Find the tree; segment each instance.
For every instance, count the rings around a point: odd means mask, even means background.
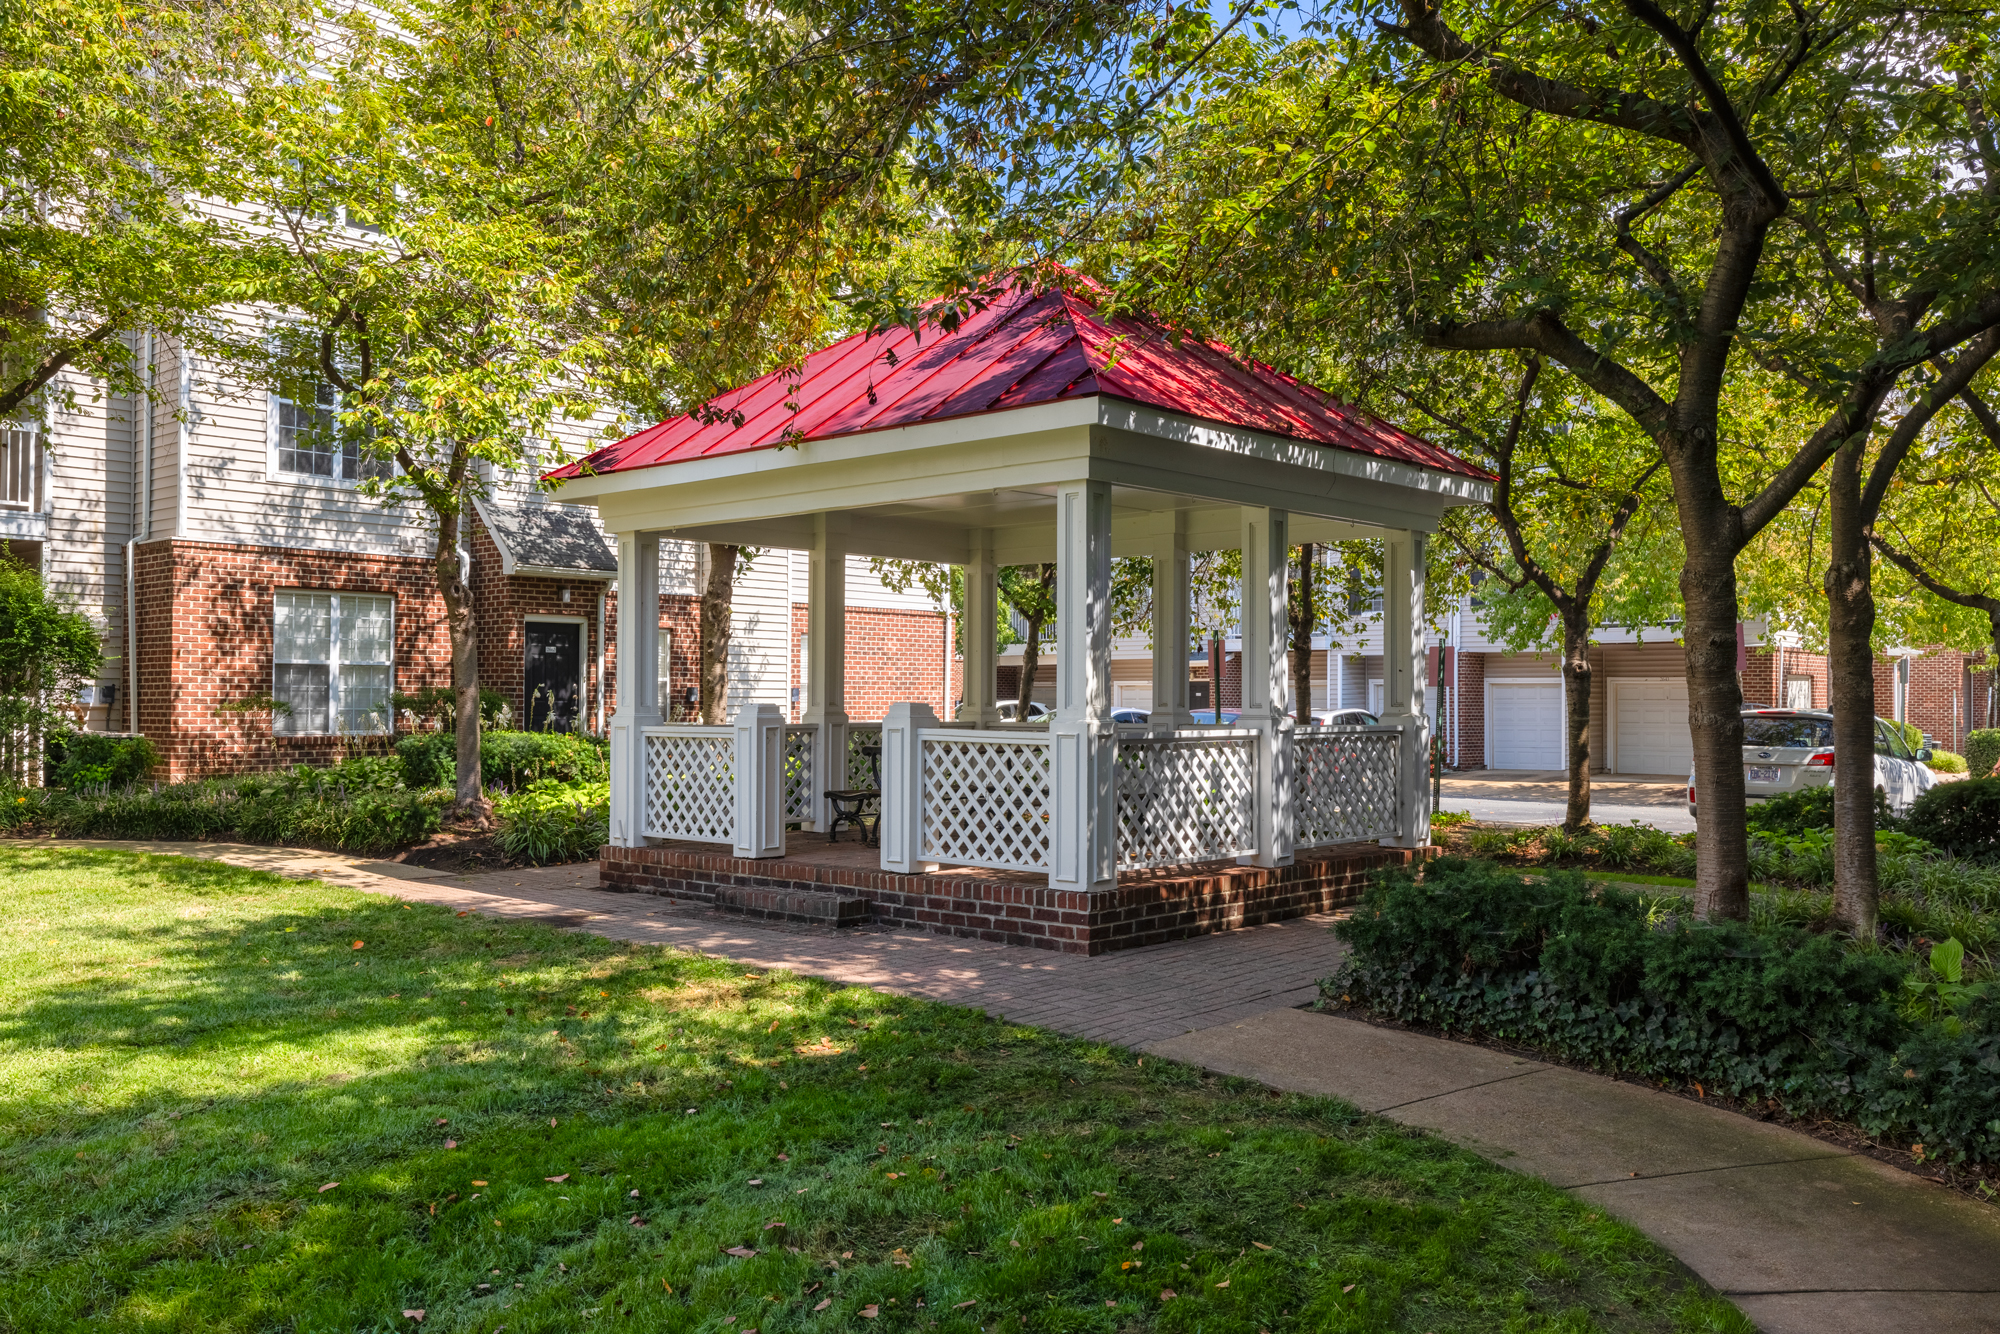
[[[1027,721],[1033,696],[1033,688],[1038,669],[1043,630],[1058,615],[1055,591],[1056,566],[1053,562],[1002,568],[999,573],[999,593],[1004,603],[1020,615],[1025,623],[1022,661],[1018,686],[1016,720]]]
[[[735,545],[712,543],[706,545],[707,575],[699,603],[699,697],[703,724],[718,725],[727,721],[728,657],[732,625],[733,590],[742,549]]]
[[[213,314],[228,266],[230,229],[221,215],[198,202],[239,197],[245,165],[239,132],[247,95],[283,73],[280,53],[291,35],[293,14],[269,0],[226,6],[183,0],[137,7],[100,0],[64,0],[60,3],[10,3],[0,10],[0,154],[7,164],[0,194],[0,422],[31,412],[39,392],[67,368],[101,381],[110,394],[149,393],[127,334],[140,327],[158,330],[201,352],[233,347],[235,329]]]
[[[38,742],[70,724],[66,709],[79,685],[95,676],[103,657],[98,635],[85,614],[65,606],[49,592],[35,568],[0,555],[0,777],[19,781],[38,753]]]
[[[1737,648],[1737,556],[1849,439],[1865,431],[1905,373],[1962,346],[2000,319],[2000,254],[1991,202],[1930,167],[1949,151],[1973,155],[1985,130],[1985,7],[1912,13],[1865,0],[1830,10],[1705,9],[1683,21],[1650,0],[1620,0],[1527,17],[1485,4],[1401,0],[1398,21],[1368,35],[1350,26],[1245,68],[1188,133],[1188,162],[1155,210],[1128,224],[1129,295],[1177,305],[1277,356],[1360,323],[1363,347],[1384,340],[1452,356],[1534,352],[1627,416],[1663,457],[1686,555],[1679,582],[1701,817],[1696,905],[1705,917],[1743,917],[1748,910]],[[1733,363],[1839,352],[1822,376],[1842,391],[1811,432],[1774,453],[1764,483],[1740,500],[1725,489],[1720,407]],[[1881,278],[1905,312],[1900,331],[1833,347],[1813,329],[1818,250],[1810,201],[1835,200],[1921,236]],[[1881,166],[1910,142],[1924,145],[1906,171]],[[1969,93],[1945,75],[1954,66],[1968,70]]]

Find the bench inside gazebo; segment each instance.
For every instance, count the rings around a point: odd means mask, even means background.
[[[612,719],[611,842],[599,856],[602,882],[759,913],[841,923],[869,918],[937,931],[1092,953],[1322,910],[1352,897],[1373,867],[1418,855],[1429,834],[1423,630],[1425,544],[1446,507],[1486,501],[1492,479],[1450,453],[1287,377],[1131,316],[1103,317],[1087,296],[1019,281],[952,329],[856,336],[553,473],[565,500],[594,503],[619,542],[618,703]],[[627,611],[657,605],[662,538],[811,552],[804,711],[793,723],[771,704],[741,706],[724,727],[664,723],[657,708],[657,617]],[[963,565],[965,704],[952,721],[913,701],[866,722],[847,716],[844,575],[850,554]],[[1287,562],[1292,545],[1362,538],[1384,542],[1384,717],[1374,728],[1303,726],[1293,722],[1287,661]],[[1042,723],[1003,723],[996,706],[997,575],[1004,565],[1056,564],[1055,711]],[[1195,725],[1188,703],[1189,554],[1242,550],[1242,702],[1233,724]],[[1112,557],[1151,558],[1154,708],[1140,727],[1111,722]],[[835,790],[873,787],[879,777],[879,847],[826,841]]]

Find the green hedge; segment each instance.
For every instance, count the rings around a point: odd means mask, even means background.
[[[400,762],[387,757],[363,757],[320,771],[302,766],[280,775],[253,775],[169,785],[90,786],[82,790],[18,789],[0,796],[0,828],[43,831],[60,837],[156,839],[189,841],[234,838],[253,842],[313,846],[365,854],[385,853],[420,842],[440,828],[450,793],[405,789]]]
[[[1973,778],[1981,778],[1995,775],[1996,765],[2000,765],[2000,729],[1976,729],[1967,734],[1964,754]]]
[[[1910,968],[1895,957],[1851,950],[1839,939],[1784,925],[1691,924],[1659,901],[1606,890],[1593,893],[1577,872],[1556,872],[1533,881],[1492,863],[1446,857],[1430,864],[1420,882],[1404,869],[1380,874],[1353,917],[1335,930],[1353,951],[1340,971],[1322,983],[1322,1004],[1358,1006],[1400,1020],[1522,1043],[1598,1068],[1699,1084],[1730,1096],[1776,1100],[1794,1114],[1843,1117],[1873,1135],[1923,1142],[1929,1155],[1974,1162],[2000,1162],[2000,1035],[1973,1024],[1957,1031],[1904,1018],[1891,994]]]
[[[608,746],[604,740],[578,733],[488,731],[481,734],[481,779],[486,786],[516,791],[545,780],[569,783],[609,781]],[[427,732],[406,737],[395,746],[404,767],[403,782],[411,788],[455,787],[456,739],[450,732]]]
[[[53,780],[55,785],[67,788],[109,785],[122,786],[142,780],[157,763],[157,753],[151,742],[143,736],[124,737],[76,731],[51,740],[49,754],[54,767]]]
[[[1914,802],[1903,822],[1905,830],[1954,855],[1985,860],[2000,859],[2000,777],[1989,777],[1935,785]]]

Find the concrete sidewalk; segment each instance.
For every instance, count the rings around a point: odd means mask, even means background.
[[[1321,917],[1089,958],[869,927],[840,930],[734,918],[702,907],[598,890],[594,865],[459,876],[339,855],[238,845],[93,841],[41,846],[105,847],[207,858],[505,918],[532,919],[621,939],[647,941],[985,1010],[1011,1020],[1135,1048],[1287,1090],[1338,1097],[1371,1112],[1434,1131],[1491,1159],[1573,1191],[1639,1227],[1739,1305],[1768,1334],[1992,1334],[2000,1329],[2000,1211],[1838,1147],[1681,1098],[1487,1049],[1301,1010],[1343,954]]]
[[[2000,1329],[2000,1212],[1892,1167],[1803,1135],[1667,1094],[1490,1050],[1327,1015],[1287,1009],[1149,1044],[1148,1052],[1285,1089],[1339,1097],[1368,1111],[1434,1131],[1491,1159],[1564,1187],[1636,1225],[1730,1298],[1768,1334],[1989,1334]]]

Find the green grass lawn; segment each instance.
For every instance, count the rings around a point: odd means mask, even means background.
[[[117,853],[0,848],[0,1330],[702,1331],[708,1334],[1204,1331],[1744,1330],[1748,1324],[1635,1232],[1556,1190],[1332,1101],[1288,1096],[956,1009],[522,923],[508,924],[203,862]]]

